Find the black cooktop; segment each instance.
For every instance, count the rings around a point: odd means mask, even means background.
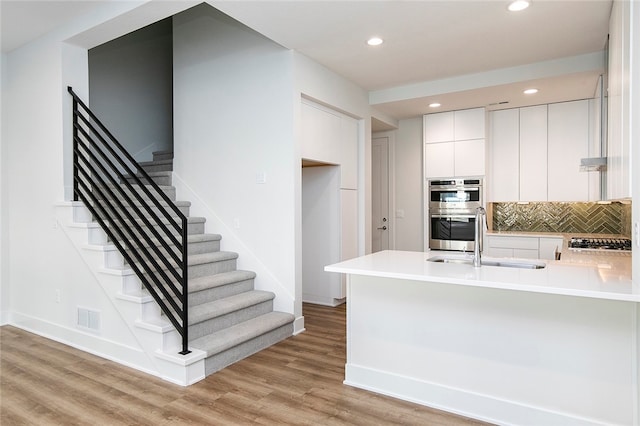
[[[603,250],[631,251],[631,240],[624,238],[584,238],[572,237],[567,245],[571,249],[580,249]]]

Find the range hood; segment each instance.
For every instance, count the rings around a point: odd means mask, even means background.
[[[580,172],[592,172],[594,171],[598,172],[602,171],[606,171],[607,167],[607,157],[592,157],[588,158],[582,158],[580,161]]]

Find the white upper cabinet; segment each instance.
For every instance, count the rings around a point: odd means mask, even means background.
[[[589,201],[589,181],[587,172],[579,172],[580,159],[588,157],[589,132],[589,105],[588,100],[550,104],[548,108],[548,201]]]
[[[425,176],[428,178],[445,178],[455,176],[455,149],[454,142],[445,142],[441,143],[435,143],[425,144],[424,158]]]
[[[589,191],[589,173],[579,171],[580,160],[589,156],[589,100],[575,101],[490,112],[490,124],[488,188],[487,200],[495,202],[532,201],[588,201],[594,197]]]
[[[489,169],[488,188],[488,199],[492,201],[506,202],[519,201],[519,109],[508,109],[491,112],[489,136],[490,140],[488,152],[489,157],[488,162]]]
[[[547,176],[547,105],[540,105],[531,107],[521,108],[519,120],[520,128],[520,148],[519,163],[520,167],[519,192],[519,196],[521,200],[532,201],[545,201],[547,198],[547,187],[548,183]]]
[[[454,176],[480,176],[485,174],[485,146],[484,139],[473,139],[475,140],[454,141]]]
[[[485,108],[476,108],[466,110],[454,111],[454,140],[459,141],[464,140],[485,139]]]
[[[614,1],[610,17],[610,24],[608,80],[608,96],[607,183],[607,199],[617,199],[631,197],[631,136],[629,130],[632,120],[637,119],[637,113],[632,117],[630,105],[630,79],[632,55],[631,46],[632,28],[637,29],[639,24],[632,22],[632,2],[622,1]],[[639,6],[634,1],[633,6]],[[632,71],[637,74],[637,70]]]
[[[301,102],[302,130],[301,158],[307,159],[330,164],[341,164],[341,182],[340,187],[344,189],[357,189],[358,153],[358,142],[359,136],[358,121],[341,113],[304,99]]]
[[[454,141],[454,112],[445,112],[443,113],[429,114],[424,116],[424,143],[434,143]]]
[[[485,112],[484,108],[476,108],[467,110],[455,111],[425,115],[423,119],[424,127],[424,165],[426,178],[442,178],[476,176],[484,175],[485,171]]]

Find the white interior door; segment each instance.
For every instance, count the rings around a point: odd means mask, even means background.
[[[378,137],[372,139],[372,245],[373,252],[389,249],[389,229],[390,225],[389,214],[389,137]]]

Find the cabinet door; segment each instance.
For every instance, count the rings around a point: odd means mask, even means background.
[[[454,142],[445,142],[441,143],[425,144],[424,160],[425,168],[425,177],[429,178],[444,177],[453,177],[455,173],[454,164]]]
[[[458,177],[473,176],[480,176],[485,174],[485,148],[484,139],[476,139],[478,140],[458,141],[454,142],[454,176]]]
[[[454,141],[454,112],[445,112],[443,113],[429,114],[424,116],[423,122],[424,126],[424,143],[433,143]]]
[[[633,2],[613,2],[610,20],[609,59],[608,109],[607,172],[607,199],[614,199],[632,196],[631,151],[631,136],[628,130],[632,119],[637,119],[638,115],[635,111],[631,114],[630,86],[632,81],[631,75],[634,55],[637,51],[637,44],[634,44],[634,30],[638,27],[637,20],[634,26],[631,8],[638,6]],[[638,75],[634,66],[633,73]]]
[[[554,260],[555,258],[555,254],[556,250],[561,253],[563,246],[563,239],[558,237],[541,237],[539,243],[539,259]]]
[[[589,196],[588,185],[588,174],[579,171],[580,159],[588,157],[588,133],[589,125],[588,121],[589,113],[587,100],[550,104],[548,108],[548,201],[587,201]]]
[[[538,259],[539,255],[539,254],[538,250],[532,249],[514,249],[513,252],[513,257],[517,258],[534,259]]]
[[[473,109],[454,111],[454,137],[456,141],[476,139],[485,139],[485,112],[484,108],[477,108]]]
[[[509,109],[491,112],[490,117],[490,125],[488,159],[488,189],[487,200],[497,202],[519,201],[519,109]]]
[[[539,106],[521,108],[519,120],[520,125],[519,132],[520,143],[519,164],[519,200],[524,201],[547,201],[547,105],[541,105]]]

